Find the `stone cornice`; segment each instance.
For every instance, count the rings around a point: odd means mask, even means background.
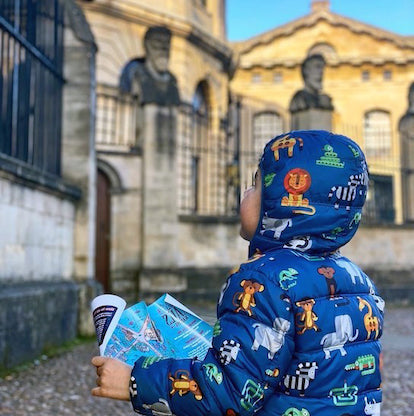
[[[414,50],[414,36],[402,36],[365,23],[324,10],[319,10],[281,26],[251,38],[245,41],[231,43],[237,53],[241,55],[247,53],[255,47],[261,45],[268,44],[278,37],[284,37],[292,35],[301,28],[312,27],[321,21],[325,21],[334,26],[342,26],[355,33],[361,34],[365,33],[381,41],[389,41],[400,47]]]
[[[387,65],[385,64],[401,65],[414,64],[414,52],[413,55],[409,57],[381,57],[375,56],[371,57],[367,56],[361,57],[350,57],[348,60],[345,56],[340,59],[331,57],[326,57],[327,65],[331,67],[336,67],[344,65],[359,66],[366,64],[377,66]],[[269,69],[276,67],[294,68],[301,65],[304,59],[282,59],[264,60],[260,62],[244,60],[242,56],[238,66],[238,67],[242,69],[262,68]]]
[[[228,69],[231,63],[233,52],[230,46],[224,41],[220,41],[182,17],[176,15],[172,16],[167,13],[158,13],[148,9],[146,10],[140,7],[138,13],[136,9],[126,10],[104,4],[88,3],[82,3],[82,6],[85,11],[97,12],[133,23],[140,24],[147,26],[161,25],[165,25],[171,30],[173,35],[185,38],[189,41],[202,49],[208,54],[213,56],[222,62],[225,69]]]

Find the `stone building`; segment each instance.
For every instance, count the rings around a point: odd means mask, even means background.
[[[224,0],[159,1],[155,2],[94,0],[80,3],[90,25],[98,47],[96,71],[97,99],[96,141],[98,176],[97,278],[107,290],[123,295],[129,300],[135,300],[138,292],[149,295],[153,292],[192,290],[189,276],[195,273],[206,275],[227,269],[246,254],[246,245],[237,239],[237,201],[228,197],[226,177],[234,161],[234,144],[229,145],[227,138],[227,127],[229,79],[233,69],[232,52],[225,40]],[[175,80],[179,102],[175,99],[151,97],[151,88],[137,84],[135,77],[145,76],[147,85],[154,82],[143,64],[149,60],[151,51],[145,44],[146,34],[153,27],[163,27],[169,31],[169,50],[168,72]],[[168,125],[170,114],[174,122]]]
[[[41,353],[44,347],[66,342],[78,333],[92,333],[88,302],[101,290],[121,295],[131,302],[143,297],[150,299],[166,291],[191,299],[215,299],[228,269],[246,258],[247,244],[238,235],[238,209],[241,192],[248,186],[264,143],[277,134],[290,129],[292,118],[289,108],[293,95],[304,87],[300,69],[306,57],[320,53],[324,60],[323,93],[331,100],[329,108],[332,130],[352,136],[366,151],[373,180],[364,225],[345,252],[374,274],[382,286],[406,296],[414,286],[414,240],[412,199],[407,198],[413,182],[414,159],[403,154],[413,147],[410,133],[401,138],[397,122],[406,129],[412,112],[411,94],[407,111],[407,94],[414,79],[414,38],[401,36],[331,13],[328,1],[312,1],[312,12],[302,18],[245,41],[230,45],[225,39],[224,0],[91,0],[41,0],[20,3],[19,18],[15,14],[16,3],[4,1],[0,7],[1,54],[0,93],[0,225],[0,367],[10,367]]]
[[[72,339],[77,335],[79,314],[88,309],[89,298],[94,291],[95,182],[96,164],[94,144],[95,60],[96,47],[93,36],[81,10],[74,1],[59,2],[44,0],[35,5],[31,2],[2,2],[0,6],[1,57],[0,64],[0,256],[0,368],[13,366],[40,354],[47,347],[52,347]],[[80,321],[81,330],[86,321]]]
[[[397,285],[404,281],[413,283],[411,252],[413,248],[412,207],[411,189],[407,188],[406,176],[413,166],[409,168],[403,166],[402,140],[399,129],[399,121],[406,111],[408,90],[414,79],[414,37],[398,35],[334,13],[330,9],[329,0],[313,0],[309,14],[298,19],[246,40],[232,44],[238,65],[231,83],[231,91],[239,105],[240,119],[240,147],[246,151],[259,152],[268,138],[296,126],[289,108],[294,93],[304,87],[300,67],[308,56],[322,55],[325,61],[322,90],[330,98],[333,108],[330,122],[333,131],[350,136],[360,144],[367,156],[371,177],[369,193],[362,226],[355,239],[342,250],[375,275],[392,276],[391,280]],[[247,161],[241,172],[245,182],[249,176],[251,167]],[[321,118],[315,116],[313,128],[324,128]]]

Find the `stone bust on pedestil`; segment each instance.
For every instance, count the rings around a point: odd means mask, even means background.
[[[400,120],[399,123],[399,130],[401,134],[408,135],[406,136],[414,138],[414,81],[410,86],[408,94],[408,108],[406,112]]]
[[[325,60],[323,56],[319,54],[315,54],[307,57],[302,64],[301,69],[303,79],[305,85],[303,89],[296,92],[290,103],[289,109],[291,113],[295,113],[313,108],[325,110],[333,110],[332,100],[328,95],[322,93],[322,87],[323,73],[325,65]]]
[[[139,96],[141,104],[147,104],[151,103],[163,106],[179,106],[180,100],[176,79],[168,69],[170,50],[171,32],[168,28],[161,26],[155,26],[148,29],[144,38],[145,58],[136,58],[130,61],[123,69],[120,79],[120,90],[125,93],[130,93]]]

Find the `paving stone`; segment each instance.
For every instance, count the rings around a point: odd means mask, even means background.
[[[93,342],[76,347],[72,350],[52,359],[40,358],[37,365],[32,364],[27,370],[0,379],[0,416],[7,416],[70,416],[129,416],[136,415],[128,402],[124,402],[92,397],[89,392],[94,386],[96,375],[93,368],[89,363],[92,356],[98,354],[98,349]],[[383,383],[383,395],[382,416],[411,416],[414,399],[414,379],[411,375],[411,370],[414,359],[414,309],[391,309],[386,311],[385,326],[385,334],[383,338],[384,352]],[[210,309],[200,308],[195,310],[210,322],[214,324],[214,312]]]

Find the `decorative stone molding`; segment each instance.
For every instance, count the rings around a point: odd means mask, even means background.
[[[113,194],[117,194],[125,192],[125,189],[122,183],[121,177],[119,175],[116,169],[109,163],[101,159],[97,159],[97,168],[103,172],[104,172],[107,177],[108,177],[111,184],[111,193]]]
[[[356,20],[333,13],[323,8],[312,13],[269,31],[254,37],[246,41],[238,42],[232,44],[233,48],[241,55],[247,53],[257,46],[271,43],[275,39],[279,37],[287,37],[292,35],[299,30],[303,28],[315,26],[319,22],[323,20],[334,26],[341,26],[345,27],[352,32],[359,34],[365,33],[381,41],[390,41],[399,47],[413,49],[414,53],[414,41],[413,37],[405,36],[401,36],[373,26],[360,22]]]
[[[72,29],[74,34],[81,42],[89,44],[97,51],[97,47],[94,38],[93,34],[83,12],[81,7],[73,0],[66,0],[65,3],[66,21]]]

